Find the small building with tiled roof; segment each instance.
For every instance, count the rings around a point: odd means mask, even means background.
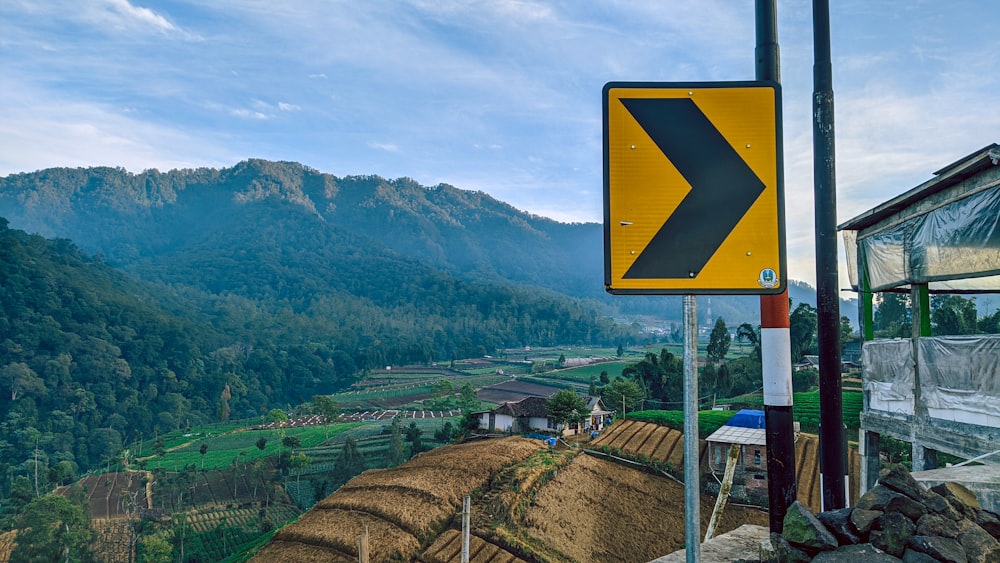
[[[515,402],[505,402],[492,410],[475,413],[479,421],[479,428],[491,432],[501,432],[524,433],[536,431],[576,434],[593,430],[600,431],[610,420],[612,412],[607,410],[599,397],[585,396],[589,417],[584,421],[582,430],[572,423],[568,428],[549,420],[546,409],[548,397],[527,397]]]

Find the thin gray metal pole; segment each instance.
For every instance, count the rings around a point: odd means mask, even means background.
[[[699,471],[698,408],[697,358],[698,346],[697,308],[695,295],[684,295],[683,300],[684,334],[683,362],[684,380],[684,476],[686,519],[686,562],[691,563],[698,563],[700,556],[700,494]]]
[[[471,501],[470,496],[466,495],[463,499],[462,529],[463,539],[461,558],[461,563],[469,563],[470,559],[470,523]]]

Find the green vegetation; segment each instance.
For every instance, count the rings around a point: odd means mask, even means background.
[[[191,434],[186,441],[181,441],[167,454],[163,456],[153,455],[139,460],[146,469],[155,469],[180,470],[190,465],[194,465],[201,469],[204,459],[204,469],[209,470],[231,467],[236,456],[240,454],[242,462],[250,462],[279,455],[281,450],[288,450],[281,445],[281,437],[294,437],[299,439],[301,448],[310,448],[321,446],[327,439],[327,431],[335,441],[337,435],[366,425],[360,423],[342,423],[326,426],[313,426],[280,430],[243,430],[202,437],[196,437],[202,433]],[[260,437],[265,437],[267,441],[263,451],[255,446]],[[204,457],[199,453],[202,444],[209,446]]]
[[[663,425],[684,432],[684,420],[683,411],[664,411],[654,410],[652,411],[639,411],[627,414],[626,418]],[[698,418],[699,438],[705,438],[727,423],[735,413],[735,411],[710,411],[699,411]]]
[[[799,422],[802,431],[813,433],[818,432],[820,407],[819,391],[793,393],[793,418]],[[863,396],[861,392],[844,390],[842,394],[842,414],[844,424],[850,429],[858,429],[860,422],[859,414],[863,406]],[[763,396],[744,396],[718,402],[724,404],[728,403],[735,407],[763,409]]]

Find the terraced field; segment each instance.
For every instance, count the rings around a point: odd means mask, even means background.
[[[683,434],[676,430],[650,423],[628,420],[616,424],[592,442],[589,447],[620,452],[633,459],[666,462],[676,469],[683,468]],[[820,484],[820,473],[818,459],[819,443],[818,436],[800,433],[795,441],[796,474],[798,499],[815,512],[820,512],[822,494]],[[850,498],[852,504],[860,497],[860,455],[856,449],[848,448],[848,474],[850,478]],[[704,441],[700,441],[700,466],[703,473],[707,471],[707,449]]]
[[[658,462],[680,470],[684,465],[684,437],[682,432],[660,425],[632,420],[624,420],[616,423],[590,443],[592,449],[606,449],[611,452],[621,452],[638,459]],[[708,457],[707,445],[703,440],[699,440],[699,464],[703,471],[707,469]]]
[[[357,539],[367,529],[370,561],[421,561],[432,563],[458,560],[461,547],[459,527],[462,495],[472,493],[471,561],[484,562],[538,561],[542,562],[643,561],[675,551],[684,544],[684,487],[669,479],[574,450],[544,447],[542,442],[520,438],[504,438],[443,447],[422,455],[395,469],[367,471],[318,504],[295,523],[279,531],[252,561],[357,561]],[[766,513],[732,505],[720,525],[720,534],[745,523],[767,525]],[[702,527],[706,526],[714,499],[705,496],[702,501]],[[633,432],[632,437],[641,436],[663,442],[661,434]]]
[[[492,473],[505,465],[525,458],[543,447],[541,442],[514,437],[501,440],[483,441],[456,446],[447,446],[422,454],[398,468],[369,471],[353,479],[336,493],[319,503],[295,523],[277,532],[271,542],[255,557],[255,561],[325,560],[334,561],[357,561],[357,537],[367,529],[371,538],[370,555],[373,562],[399,558],[406,560],[415,558],[422,544],[421,538],[436,536],[450,521],[463,496],[484,483]]]

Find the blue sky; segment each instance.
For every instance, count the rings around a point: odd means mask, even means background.
[[[122,166],[135,173],[150,168],[226,167],[251,157],[295,161],[338,176],[370,174],[484,191],[523,210],[565,221],[602,221],[602,86],[609,81],[726,81],[754,79],[754,2],[750,0],[550,0],[369,0],[363,1],[271,0],[155,1],[133,0],[5,0],[0,3],[0,175],[59,166]],[[1000,32],[1000,6],[990,1],[835,0],[831,7],[836,127],[838,223],[929,179],[933,171],[1000,138]],[[812,197],[812,12],[808,0],[777,1],[783,96],[789,276],[812,283],[815,278]]]

